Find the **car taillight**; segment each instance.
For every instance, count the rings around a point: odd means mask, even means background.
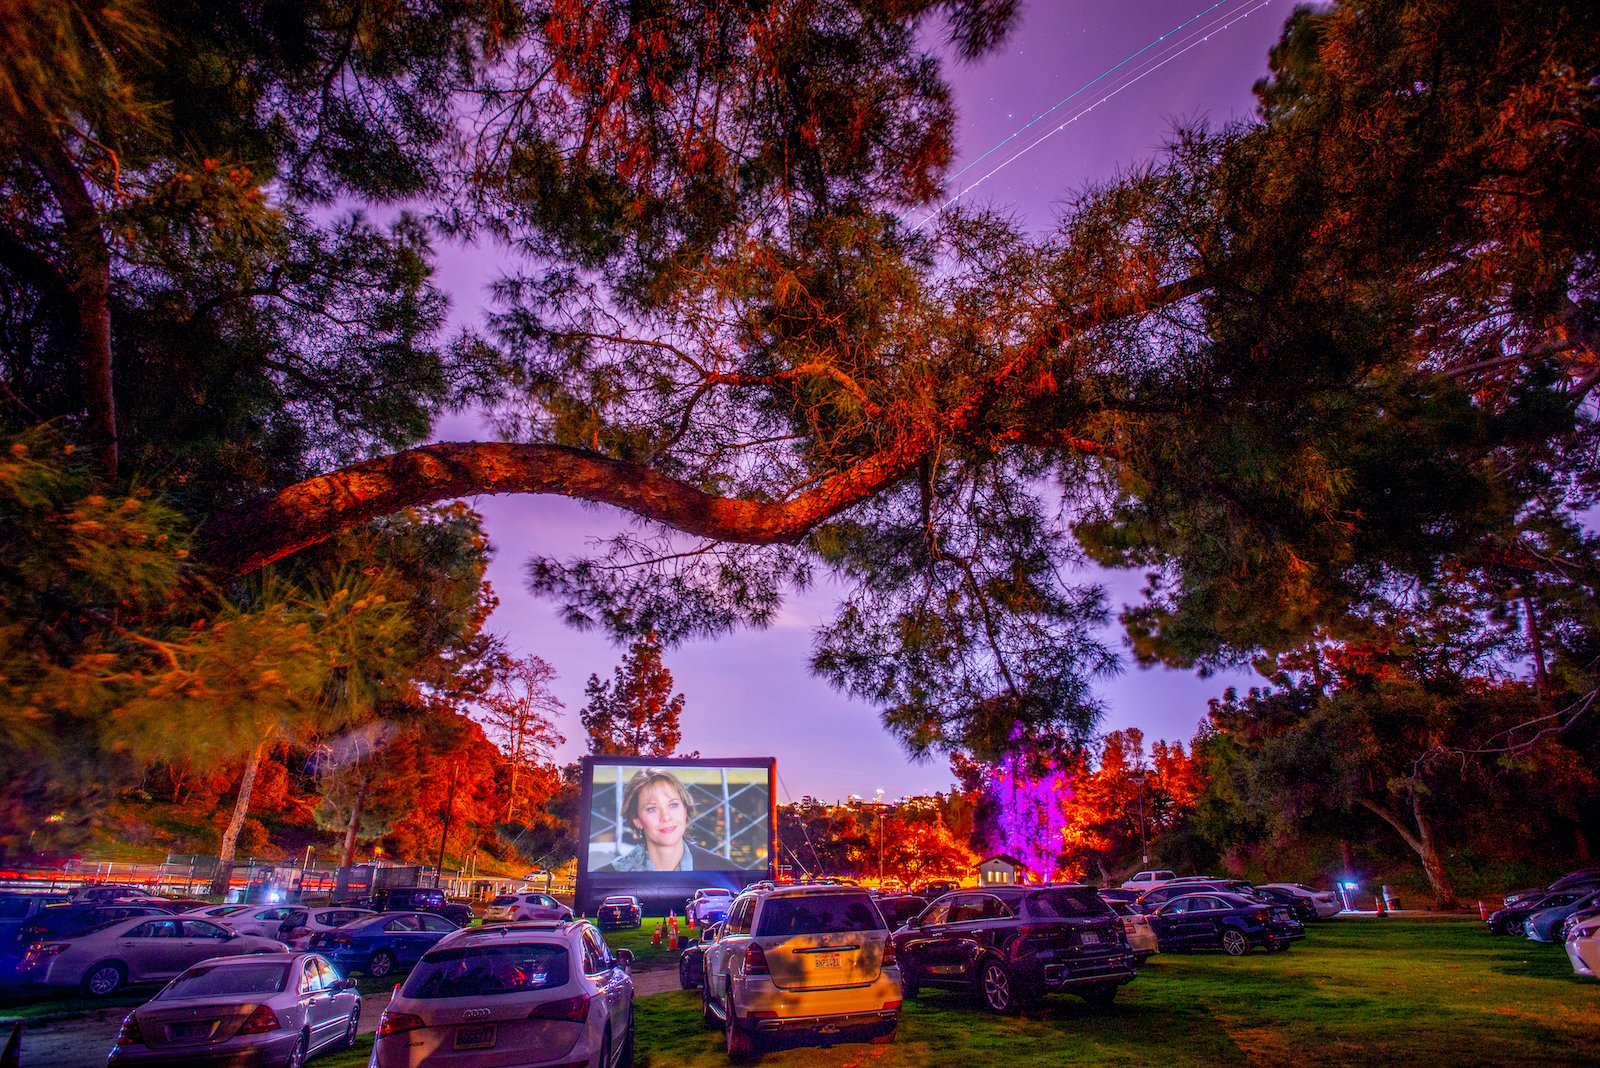
[[[424,1021],[418,1016],[408,1013],[386,1010],[381,1015],[376,1037],[381,1038],[394,1034],[421,1028],[426,1026]]]
[[[249,1016],[241,1028],[239,1034],[260,1034],[280,1029],[281,1025],[275,1013],[267,1005],[261,1005]]]
[[[116,1039],[116,1045],[146,1045],[140,1028],[134,1013],[129,1013],[123,1020]]]
[[[584,995],[544,1003],[529,1013],[528,1019],[546,1019],[580,1023],[587,1020],[590,998]]]
[[[1264,922],[1268,920],[1270,916],[1270,910],[1266,909],[1257,909],[1253,913],[1254,918],[1259,921]]]
[[[897,964],[896,947],[891,937],[885,941],[885,945],[882,963],[883,967]]]
[[[769,967],[762,947],[757,943],[751,943],[746,951],[744,959],[744,970],[746,975],[770,975]]]
[[[70,947],[63,943],[41,943],[31,944],[27,951],[27,956],[36,960],[47,959],[63,952]]]

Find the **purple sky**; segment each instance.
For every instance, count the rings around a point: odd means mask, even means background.
[[[957,169],[978,160],[950,186],[959,192],[1004,163],[963,199],[1011,209],[1032,228],[1048,228],[1063,197],[1086,184],[1107,180],[1153,155],[1176,123],[1203,119],[1214,124],[1251,116],[1253,82],[1266,73],[1266,55],[1291,9],[1289,0],[1231,0],[1208,9],[1207,0],[1134,0],[1118,4],[1080,0],[1024,0],[1021,24],[1003,49],[976,65],[950,67],[959,115]],[[682,747],[709,757],[776,756],[781,802],[812,794],[828,801],[882,789],[887,797],[947,790],[953,780],[944,761],[914,765],[883,731],[873,708],[842,696],[807,673],[813,626],[829,618],[834,590],[824,580],[805,595],[791,599],[775,626],[669,650],[664,659],[686,701]],[[531,551],[569,555],[628,521],[619,513],[558,498],[522,496],[477,498],[497,554],[488,576],[502,602],[489,624],[516,653],[542,656],[560,673],[554,689],[567,706],[557,725],[569,742],[555,755],[571,760],[584,751],[577,714],[590,673],[609,678],[624,653],[599,635],[575,633],[560,623],[551,604],[528,594],[520,575]],[[1183,672],[1130,666],[1098,688],[1108,711],[1103,730],[1139,726],[1149,738],[1190,739],[1208,701],[1230,683],[1250,684],[1245,673],[1202,680]],[[479,249],[442,254],[441,274],[455,296],[457,317],[470,320],[482,304],[493,261]],[[1138,574],[1106,575],[1113,606],[1130,601],[1142,583]],[[485,437],[473,419],[457,418],[437,427],[441,441]],[[1070,124],[1015,160],[1006,161],[1070,118]]]

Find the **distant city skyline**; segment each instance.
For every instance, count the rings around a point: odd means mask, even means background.
[[[950,185],[957,192],[1068,118],[1070,124],[983,181],[963,202],[1008,209],[1033,230],[1047,230],[1064,200],[1087,184],[1107,181],[1153,157],[1178,122],[1204,119],[1215,125],[1253,115],[1252,83],[1267,73],[1267,54],[1291,8],[1286,1],[1234,0],[1209,6],[1199,0],[1145,0],[1123,5],[1053,0],[1024,5],[1020,24],[999,52],[977,63],[947,67],[958,112],[956,170],[991,153]],[[829,803],[882,790],[887,799],[946,791],[955,781],[944,759],[914,765],[882,728],[875,709],[834,691],[807,671],[814,626],[826,620],[837,591],[824,579],[811,591],[791,598],[772,627],[667,649],[663,660],[686,699],[681,747],[708,757],[776,756],[780,804],[811,795]],[[599,634],[575,632],[560,622],[554,603],[530,595],[521,576],[530,553],[570,554],[630,522],[625,514],[558,497],[475,498],[497,554],[488,573],[501,602],[488,624],[516,654],[539,654],[560,673],[552,688],[566,706],[556,725],[568,740],[554,755],[562,762],[586,751],[578,715],[589,675],[609,678],[626,651]],[[1188,672],[1137,668],[1124,656],[1125,671],[1096,687],[1108,710],[1100,729],[1141,728],[1148,739],[1188,742],[1206,713],[1206,702],[1229,686],[1259,682],[1241,671],[1201,680]],[[441,279],[454,296],[456,318],[470,322],[482,306],[495,261],[492,251],[451,248],[440,255]],[[1142,575],[1107,575],[1113,614],[1136,595]],[[440,441],[486,437],[473,418],[455,416],[436,428]],[[1057,104],[1056,109],[992,154],[996,145]],[[1114,625],[1106,640],[1122,650],[1120,630]]]

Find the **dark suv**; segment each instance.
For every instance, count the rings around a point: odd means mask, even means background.
[[[1091,888],[1073,883],[963,890],[943,896],[894,934],[895,947],[906,998],[916,997],[919,985],[938,986],[978,992],[994,1012],[1009,1013],[1050,992],[1072,992],[1093,1004],[1110,1004],[1120,986],[1137,977],[1136,962],[1119,918]]]
[[[418,911],[439,914],[461,926],[469,926],[474,918],[472,910],[468,905],[447,900],[441,890],[433,888],[413,887],[389,887],[376,890],[368,901],[367,907],[380,912],[403,911]]]

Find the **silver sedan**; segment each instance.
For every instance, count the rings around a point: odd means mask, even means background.
[[[77,987],[84,995],[102,997],[112,994],[126,983],[170,979],[197,962],[221,955],[282,952],[288,948],[274,939],[236,934],[213,922],[193,917],[162,915],[119,919],[74,937],[37,942],[29,946],[17,969],[18,978],[28,984]]]
[[[112,1066],[264,1066],[296,1068],[325,1050],[346,1048],[355,1041],[362,1006],[353,982],[343,979],[327,960],[315,954],[289,953],[212,958],[185,971],[151,1000],[128,1015],[107,1063]]]

